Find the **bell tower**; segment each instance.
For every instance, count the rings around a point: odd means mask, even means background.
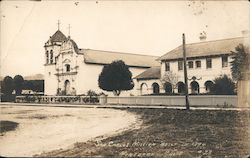
[[[57,91],[57,78],[55,74],[56,74],[56,57],[59,55],[61,46],[63,42],[67,40],[67,38],[60,30],[60,23],[58,20],[58,29],[49,39],[45,44],[44,46],[45,50],[45,59],[44,63],[45,71],[44,77],[45,75],[45,91],[45,95],[56,95]]]

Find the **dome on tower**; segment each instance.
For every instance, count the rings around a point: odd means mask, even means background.
[[[49,40],[52,42],[62,42],[67,40],[67,37],[59,30],[57,30],[50,38]]]
[[[76,43],[73,39],[70,38],[70,35],[66,40],[62,42],[61,49],[62,52],[67,52],[71,49],[75,50],[73,51],[77,53],[79,52],[79,49]]]
[[[77,54],[79,50],[79,49],[75,41],[71,39],[69,39],[72,44],[74,49]]]

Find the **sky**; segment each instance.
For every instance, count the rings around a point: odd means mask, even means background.
[[[58,20],[60,20],[60,29],[65,35],[69,35],[68,25],[70,24],[70,36],[77,44],[79,48],[113,51],[141,54],[160,56],[177,47],[182,44],[182,33],[186,34],[186,43],[200,42],[199,34],[204,31],[207,36],[207,41],[228,38],[238,37],[242,36],[241,30],[250,30],[250,3],[247,1],[192,1],[187,1],[0,1],[1,26],[0,31],[0,49],[1,51],[0,76],[21,74],[22,76],[44,73],[44,44],[58,29]]]

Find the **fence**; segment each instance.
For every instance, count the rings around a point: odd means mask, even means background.
[[[81,104],[94,104],[99,103],[99,97],[95,96],[17,96],[15,101],[18,103],[64,103]]]
[[[17,96],[16,98],[16,102],[19,103],[56,103],[85,104],[99,104],[128,105],[147,105],[151,106],[155,105],[178,106],[185,106],[185,96],[139,96],[119,97],[115,97],[99,96],[101,97],[95,96]],[[190,106],[197,107],[197,106],[202,107],[202,106],[207,107],[237,107],[237,96],[221,95],[205,95],[203,96],[189,96]]]
[[[123,104],[128,105],[126,104],[133,105],[157,105],[178,106],[185,106],[185,96],[132,96],[128,97],[107,97],[106,100],[106,104]],[[201,106],[208,107],[236,107],[237,105],[237,96],[219,95],[205,95],[203,96],[189,96],[190,106],[196,106],[203,107]],[[101,96],[100,100],[102,100],[102,97],[105,97]]]

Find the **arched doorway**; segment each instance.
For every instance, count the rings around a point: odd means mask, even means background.
[[[165,93],[172,93],[172,84],[168,82],[167,81],[164,85]]]
[[[178,89],[178,93],[182,94],[185,93],[185,84],[182,82],[178,82],[177,85]]]
[[[159,87],[158,83],[154,83],[152,84],[153,94],[159,94]]]
[[[214,85],[215,84],[211,81],[209,80],[205,82],[205,88],[207,93],[210,93],[211,92]]]
[[[190,84],[191,88],[191,93],[194,94],[198,94],[199,92],[199,86],[198,82],[194,81],[193,80]]]
[[[146,83],[142,83],[141,86],[140,90],[141,88],[141,95],[149,94],[148,93],[148,88]]]
[[[64,83],[65,94],[68,95],[70,94],[70,81],[68,80],[67,79]]]

